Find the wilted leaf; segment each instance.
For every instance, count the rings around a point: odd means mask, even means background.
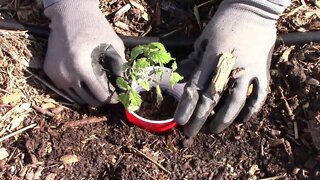
[[[9,154],[6,150],[5,148],[0,148],[0,160],[2,160],[8,157],[9,155]]]
[[[66,156],[62,156],[60,159],[60,161],[64,163],[65,164],[72,164],[77,162],[80,161],[80,160],[77,155],[64,155]]]
[[[157,100],[157,104],[159,105],[163,100],[162,92],[160,86],[158,85],[156,86]]]

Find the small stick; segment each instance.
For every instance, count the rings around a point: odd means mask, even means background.
[[[272,177],[259,179],[260,180],[275,180],[282,179],[286,178],[286,175],[279,175],[281,176],[276,176]]]
[[[293,122],[294,128],[294,133],[295,139],[299,139],[298,126],[297,122],[295,121]]]
[[[18,134],[23,132],[36,126],[38,124],[35,123],[33,124],[32,124],[16,131],[1,138],[0,137],[0,142],[4,141],[5,140]]]
[[[90,117],[79,120],[66,122],[63,126],[66,127],[74,127],[83,126],[89,124],[101,122],[107,121],[107,117],[105,116],[101,116],[103,117]]]
[[[32,105],[33,108],[37,111],[44,115],[49,115],[47,116],[54,117],[55,115],[55,114],[51,112],[48,110],[47,110],[35,105]]]
[[[294,115],[292,110],[289,105],[289,104],[284,95],[283,90],[279,85],[278,88],[280,92],[280,94],[285,104],[286,110],[291,120],[293,120]]]
[[[165,168],[160,164],[154,160],[150,157],[145,154],[137,149],[133,147],[130,147],[139,154],[147,159],[156,165],[161,169],[167,173],[171,175],[171,172]]]
[[[280,92],[282,98],[284,102],[286,110],[288,114],[291,121],[295,120],[294,119],[294,115],[292,110],[290,106],[289,105],[289,104],[284,95],[283,90],[279,85],[278,88]],[[299,138],[298,131],[298,126],[296,121],[294,121],[293,124],[294,127],[293,127],[295,139],[298,139]]]

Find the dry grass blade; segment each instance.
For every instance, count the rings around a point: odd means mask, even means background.
[[[286,175],[279,175],[281,176],[276,176],[272,177],[259,179],[260,180],[277,180],[286,178]]]
[[[156,165],[161,169],[167,173],[170,174],[172,173],[161,165],[161,164],[154,160],[150,157],[145,154],[137,149],[133,147],[130,148],[132,149],[140,155],[144,157]]]
[[[16,131],[1,138],[0,137],[0,142],[4,141],[5,140],[18,134],[23,132],[36,126],[38,124],[32,124],[28,126],[23,128]]]

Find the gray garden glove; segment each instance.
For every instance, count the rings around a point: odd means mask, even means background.
[[[209,116],[219,98],[212,97],[211,93],[214,91],[211,84],[220,55],[224,53],[232,52],[236,58],[236,63],[234,68],[244,68],[237,75],[232,93],[228,94],[224,103],[219,110],[210,121],[210,130],[214,133],[219,133],[231,124],[238,115],[244,121],[249,119],[251,115],[259,111],[265,101],[268,91],[270,61],[276,38],[276,22],[279,16],[290,3],[290,1],[282,2],[277,4],[266,0],[223,0],[220,6],[216,13],[194,45],[194,52],[190,54],[188,58],[179,64],[179,71],[188,81],[181,99],[175,113],[174,118],[179,125],[184,125],[184,132],[186,136],[191,137],[197,134]],[[254,90],[252,95],[247,99],[248,86],[252,83],[254,84]]]
[[[75,100],[81,104],[88,104],[94,106],[99,106],[105,103],[117,103],[117,95],[114,88],[110,82],[106,74],[107,69],[110,77],[121,76],[121,65],[125,62],[124,47],[122,40],[117,35],[102,13],[99,9],[99,4],[98,0],[61,0],[52,4],[49,3],[55,0],[44,1],[45,6],[49,6],[45,10],[45,14],[51,21],[50,27],[51,31],[48,42],[48,48],[44,64],[44,70],[57,87],[62,89],[66,92]],[[105,70],[99,63],[102,57],[107,65]]]

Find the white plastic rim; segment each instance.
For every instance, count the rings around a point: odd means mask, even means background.
[[[164,70],[163,77],[162,75],[162,80],[158,81],[161,88],[166,90],[178,100],[180,99],[183,93],[184,89],[184,87],[186,83],[178,83],[172,87],[171,86],[170,81],[171,69],[165,67]],[[171,122],[175,119],[172,118],[163,120],[152,120],[144,118],[140,116],[134,112],[130,112],[131,114],[135,116],[141,120],[145,122],[156,124],[162,124]],[[139,92],[144,91],[144,89],[140,86],[136,84],[133,83],[132,86],[134,88]],[[150,87],[154,87],[155,85],[155,83],[154,82],[150,82]],[[151,78],[159,79],[159,76],[153,75],[153,77]],[[147,69],[154,70],[151,67]]]

